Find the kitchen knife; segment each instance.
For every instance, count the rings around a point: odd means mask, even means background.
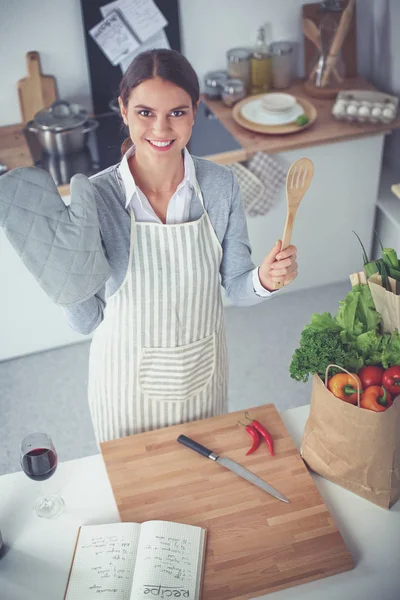
[[[191,449],[223,466],[253,484],[259,487],[266,492],[278,499],[289,504],[290,500],[263,480],[234,461],[225,457],[220,457],[199,443],[184,435],[179,435],[177,441]]]

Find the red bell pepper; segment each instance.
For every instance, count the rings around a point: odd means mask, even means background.
[[[400,394],[400,365],[396,365],[391,367],[384,372],[382,380],[382,384],[390,393],[395,395]]]

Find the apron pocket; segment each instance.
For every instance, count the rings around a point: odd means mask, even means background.
[[[155,400],[168,401],[183,401],[200,392],[207,384],[213,376],[215,367],[215,335],[213,334],[207,337],[187,345],[170,348],[152,348],[144,347],[142,353],[139,372],[139,382],[142,392]]]

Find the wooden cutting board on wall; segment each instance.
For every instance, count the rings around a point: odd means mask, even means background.
[[[103,443],[101,449],[122,522],[141,522],[153,519],[168,520],[205,527],[208,532],[207,550],[202,600],[243,600],[352,569],[353,561],[333,520],[274,406],[270,404],[249,410],[250,415],[266,425],[275,440],[276,457],[271,457],[264,443],[253,455],[245,455],[252,441],[245,429],[236,423],[245,420],[243,411],[145,433]],[[175,441],[180,433],[189,436],[217,453],[231,458],[262,478],[289,498],[289,504],[279,501],[216,463],[199,455]]]
[[[39,53],[35,51],[30,51],[26,55],[27,72],[28,76],[18,81],[18,92],[22,122],[26,124],[29,121],[33,119],[36,113],[52,104],[57,98],[56,79],[52,76],[42,75],[41,70]]]
[[[356,8],[355,6],[350,26],[343,44],[341,52],[341,57],[344,63],[345,71],[345,78],[358,76],[357,59],[356,15]],[[302,19],[311,19],[318,28],[322,19],[327,13],[320,10],[320,2],[302,5]],[[317,59],[318,51],[314,43],[304,36],[304,48],[305,74],[308,76]],[[329,14],[338,25],[342,14],[342,12],[329,12]],[[343,10],[348,6],[348,0],[341,0],[340,4]]]

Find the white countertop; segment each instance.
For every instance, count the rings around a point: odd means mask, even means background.
[[[53,520],[38,519],[31,508],[38,491],[38,485],[21,472],[0,476],[0,528],[8,550],[0,561],[0,600],[63,600],[64,593],[78,528],[81,524],[114,522],[119,520],[118,514],[101,455],[60,463],[56,473],[53,478],[45,482],[46,490],[59,492],[65,500],[65,513]],[[400,596],[400,500],[390,511],[386,511],[313,474],[314,480],[357,564],[354,570],[338,575],[273,593],[261,597],[273,600],[398,600]],[[282,417],[295,443],[298,447],[310,407],[305,406],[285,411]]]

